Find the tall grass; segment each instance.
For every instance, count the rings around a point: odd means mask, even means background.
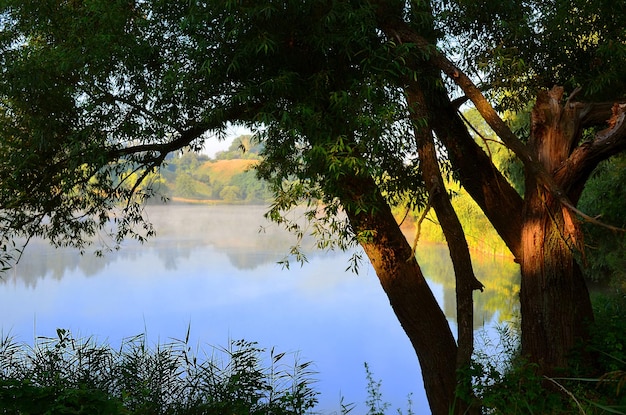
[[[288,415],[310,413],[317,403],[317,393],[313,387],[315,374],[309,362],[301,362],[296,354],[278,353],[273,349],[267,351],[258,347],[256,343],[240,340],[231,342],[227,348],[212,348],[210,354],[189,345],[189,331],[185,339],[149,347],[144,334],[125,339],[119,349],[95,342],[92,338],[76,339],[66,330],[58,329],[56,338],[38,338],[33,347],[19,343],[9,336],[0,338],[0,414],[105,414],[110,415],[207,414],[251,415],[260,414]]]

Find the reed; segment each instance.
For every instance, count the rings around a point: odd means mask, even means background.
[[[296,353],[278,353],[273,349],[268,351],[258,347],[256,343],[242,340],[232,341],[227,348],[212,347],[209,352],[189,345],[189,329],[185,338],[181,340],[174,339],[165,344],[148,345],[144,334],[124,339],[119,349],[97,342],[92,338],[75,338],[68,330],[58,329],[55,338],[38,338],[32,346],[17,342],[12,336],[0,337],[0,414],[67,414],[148,415],[241,414],[252,415],[259,414],[290,415],[310,413],[317,403],[317,393],[314,388],[315,373],[310,362],[301,362]]]

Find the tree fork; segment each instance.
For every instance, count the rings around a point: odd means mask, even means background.
[[[471,377],[464,376],[471,363],[471,358],[474,350],[473,305],[473,290],[483,291],[483,286],[477,279],[473,270],[469,249],[463,229],[449,198],[437,160],[435,145],[432,132],[429,126],[419,127],[420,120],[430,120],[423,95],[415,92],[408,92],[407,99],[409,106],[410,116],[414,121],[414,128],[421,171],[424,183],[428,185],[429,198],[438,218],[446,240],[453,266],[456,284],[456,308],[458,331],[457,373],[459,385],[466,392],[471,391]],[[457,405],[460,413],[466,413],[471,405],[471,401],[466,401],[461,405]],[[463,396],[471,396],[470,392]]]
[[[480,90],[468,76],[445,56],[439,52],[434,44],[418,34],[405,22],[397,18],[380,21],[384,32],[393,39],[397,39],[401,43],[411,43],[415,45],[426,55],[430,57],[429,61],[433,67],[438,69],[445,74],[462,89],[466,96],[474,105],[483,118],[508,148],[512,150],[524,165],[526,171],[530,173],[558,199],[564,205],[575,211],[574,205],[568,200],[567,195],[555,182],[553,176],[544,167],[540,160],[536,159],[531,151],[511,130],[501,118]]]
[[[521,255],[520,235],[522,228],[522,215],[523,199],[495,166],[489,157],[472,138],[454,106],[444,91],[436,88],[424,94],[430,113],[434,115],[429,120],[433,130],[446,149],[453,165],[459,174],[459,179],[461,183],[488,218],[513,255],[517,258]]]

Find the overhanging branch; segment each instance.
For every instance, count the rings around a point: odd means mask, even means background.
[[[184,147],[188,145],[207,131],[211,129],[211,125],[201,123],[193,127],[180,133],[176,138],[171,141],[163,143],[140,144],[140,145],[118,148],[107,151],[107,158],[110,160],[116,160],[122,157],[142,153],[149,153],[153,152],[162,155],[166,154]]]
[[[510,129],[497,113],[479,89],[468,76],[445,56],[439,52],[433,44],[413,31],[406,23],[400,20],[390,22],[383,22],[383,32],[402,43],[413,43],[428,57],[428,61],[454,81],[472,102],[483,118],[508,148],[512,150],[524,165],[525,169],[555,197],[562,205],[575,210],[574,205],[569,199],[566,193],[556,182],[552,175],[548,173],[539,161],[535,159],[527,147]],[[588,113],[588,120],[592,120],[592,113]]]
[[[218,130],[224,126],[226,122],[233,122],[253,119],[253,118],[261,107],[263,105],[259,103],[247,103],[243,105],[226,108],[215,108],[210,115],[191,127],[186,129],[176,129],[180,133],[172,140],[167,142],[159,143],[141,144],[133,146],[112,149],[107,152],[108,160],[112,161],[125,156],[142,153],[148,153],[152,152],[160,154],[152,159],[155,160],[168,153],[185,147],[208,131],[213,130]]]

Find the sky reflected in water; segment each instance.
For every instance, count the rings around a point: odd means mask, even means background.
[[[273,227],[262,218],[265,208],[246,206],[150,206],[150,218],[155,224],[157,236],[144,245],[129,242],[120,250],[101,258],[67,249],[54,249],[37,240],[27,249],[21,263],[0,281],[0,329],[30,344],[35,336],[54,336],[57,328],[69,328],[75,337],[91,336],[115,346],[124,338],[146,332],[150,343],[167,342],[172,338],[184,338],[188,324],[191,328],[191,342],[209,351],[209,346],[227,347],[229,340],[244,339],[257,342],[261,347],[299,353],[301,360],[314,360],[318,380],[317,389],[321,392],[319,409],[327,413],[339,410],[340,395],[357,404],[354,413],[364,413],[366,394],[365,361],[382,384],[383,399],[394,408],[406,409],[407,395],[412,394],[413,408],[418,414],[426,402],[417,358],[394,315],[370,265],[364,262],[358,275],[345,271],[351,253],[309,251],[309,262],[302,267],[294,262],[288,271],[278,265],[293,241],[291,236]],[[516,268],[505,261],[490,259],[474,260],[478,276],[488,289],[477,297],[476,326],[490,326],[511,318],[517,308]],[[420,249],[418,257],[436,295],[454,325],[453,277],[446,251],[434,246]],[[268,227],[264,232],[258,232],[261,225]]]

